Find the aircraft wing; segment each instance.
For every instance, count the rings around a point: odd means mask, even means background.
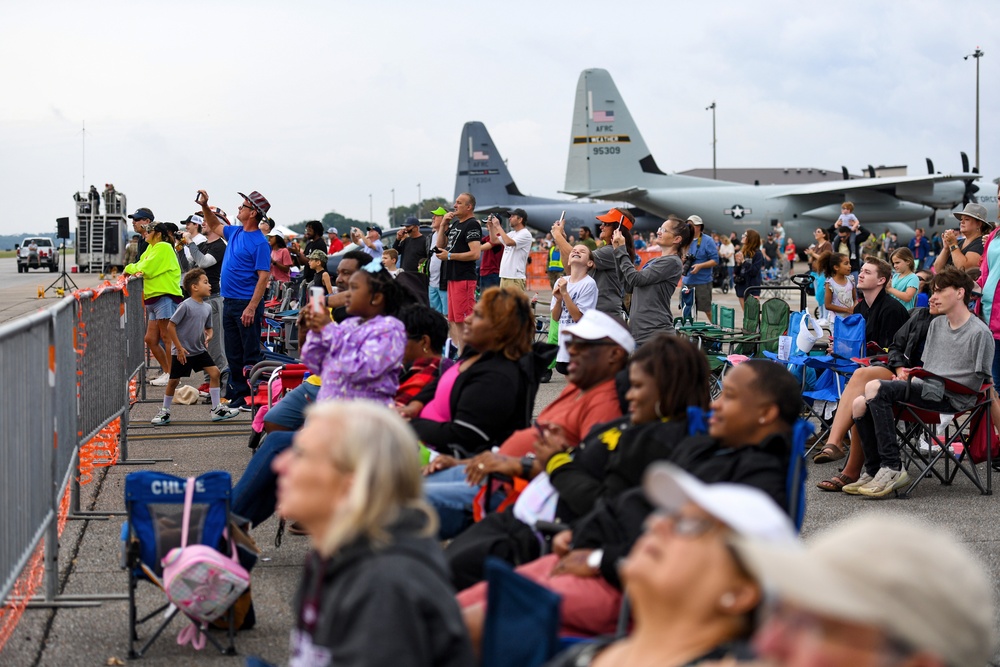
[[[475,214],[505,214],[518,207],[514,205],[497,205],[482,206],[477,206],[475,210]]]
[[[975,173],[960,173],[958,174],[931,174],[919,176],[908,176],[860,179],[813,183],[796,186],[790,186],[785,190],[775,192],[769,195],[769,199],[855,191],[866,190],[883,192],[894,196],[897,188],[918,185],[933,185],[938,183],[965,182],[981,178],[981,174]]]
[[[633,186],[627,188],[577,192],[560,191],[561,193],[571,195],[580,198],[587,198],[603,200],[623,201],[631,197],[643,196],[647,193],[647,189]]]

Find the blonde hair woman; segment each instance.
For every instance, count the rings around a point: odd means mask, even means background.
[[[474,661],[442,554],[435,537],[437,519],[422,497],[417,441],[413,431],[389,408],[369,401],[318,403],[308,411],[306,421],[291,447],[276,458],[272,466],[278,475],[278,513],[309,531],[312,547],[294,604],[297,620],[291,636],[292,665],[377,664],[468,665]]]

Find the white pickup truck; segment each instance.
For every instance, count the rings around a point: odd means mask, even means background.
[[[48,268],[50,272],[58,272],[58,254],[52,240],[47,237],[28,237],[23,240],[17,251],[17,267],[19,273],[26,272],[30,269],[37,268],[43,269]]]

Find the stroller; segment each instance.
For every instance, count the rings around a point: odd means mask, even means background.
[[[721,289],[722,293],[727,294],[730,288],[729,281],[728,260],[724,258],[720,258],[720,260],[713,268],[713,288]]]

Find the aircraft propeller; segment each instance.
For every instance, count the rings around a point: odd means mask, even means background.
[[[980,190],[973,179],[967,179],[965,182],[965,189],[963,193],[963,206],[968,204],[974,200],[975,194]],[[961,154],[963,173],[970,173],[970,167],[968,155],[963,151]],[[973,169],[971,173],[978,173],[978,169]]]

